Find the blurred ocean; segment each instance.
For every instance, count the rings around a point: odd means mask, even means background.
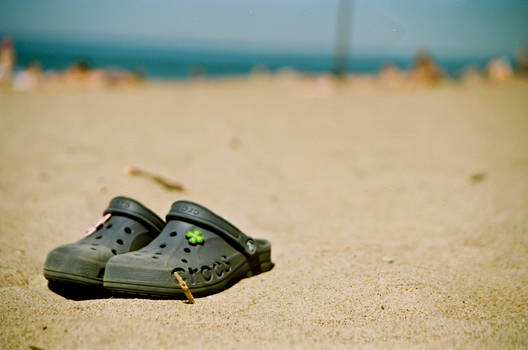
[[[88,61],[93,68],[121,68],[139,73],[149,78],[164,79],[185,79],[192,75],[223,76],[247,74],[256,69],[266,69],[272,72],[282,69],[288,68],[311,74],[316,74],[330,71],[332,67],[332,57],[328,55],[262,52],[221,49],[202,49],[185,47],[177,48],[150,47],[125,44],[80,43],[15,41],[18,69],[22,68],[32,61],[38,61],[44,70],[64,70],[73,63],[79,61]],[[413,57],[351,56],[349,63],[349,71],[356,73],[375,73],[387,63],[393,63],[405,70],[412,65]],[[466,68],[471,65],[478,69],[484,68],[490,57],[470,58],[451,58],[434,56],[438,64],[449,74],[456,77]]]

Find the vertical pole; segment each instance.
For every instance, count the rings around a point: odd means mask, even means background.
[[[337,17],[336,28],[336,33],[333,63],[333,73],[337,78],[341,79],[345,77],[348,69],[349,47],[351,36],[352,13],[353,7],[353,0],[339,0]]]

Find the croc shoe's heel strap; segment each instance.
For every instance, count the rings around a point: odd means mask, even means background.
[[[108,207],[104,212],[104,214],[118,214],[126,216],[131,217],[142,222],[147,225],[149,229],[158,234],[163,228],[165,224],[161,218],[140,203],[130,198],[119,196],[112,199]]]
[[[235,244],[236,248],[240,250],[247,255],[252,256],[256,253],[256,244],[254,239],[246,235],[236,227],[208,209],[196,203],[188,201],[177,201],[172,206],[166,217],[166,221],[173,220],[180,220],[204,225],[222,235]]]

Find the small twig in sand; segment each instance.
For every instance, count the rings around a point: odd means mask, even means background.
[[[137,176],[145,178],[153,181],[157,183],[163,187],[168,190],[175,191],[184,192],[185,190],[184,186],[181,183],[169,180],[159,175],[131,166],[129,166],[124,169],[125,174],[129,176]]]
[[[174,275],[178,281],[181,288],[185,294],[190,304],[194,304],[195,303],[194,298],[190,290],[185,282],[181,276],[180,276],[175,270]]]
[[[484,181],[486,179],[487,175],[486,173],[475,173],[470,176],[470,180],[473,184],[477,184]]]

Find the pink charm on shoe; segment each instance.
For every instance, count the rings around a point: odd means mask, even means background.
[[[107,213],[107,214],[97,221],[90,227],[84,233],[88,235],[94,232],[110,218],[111,214],[112,213]]]

